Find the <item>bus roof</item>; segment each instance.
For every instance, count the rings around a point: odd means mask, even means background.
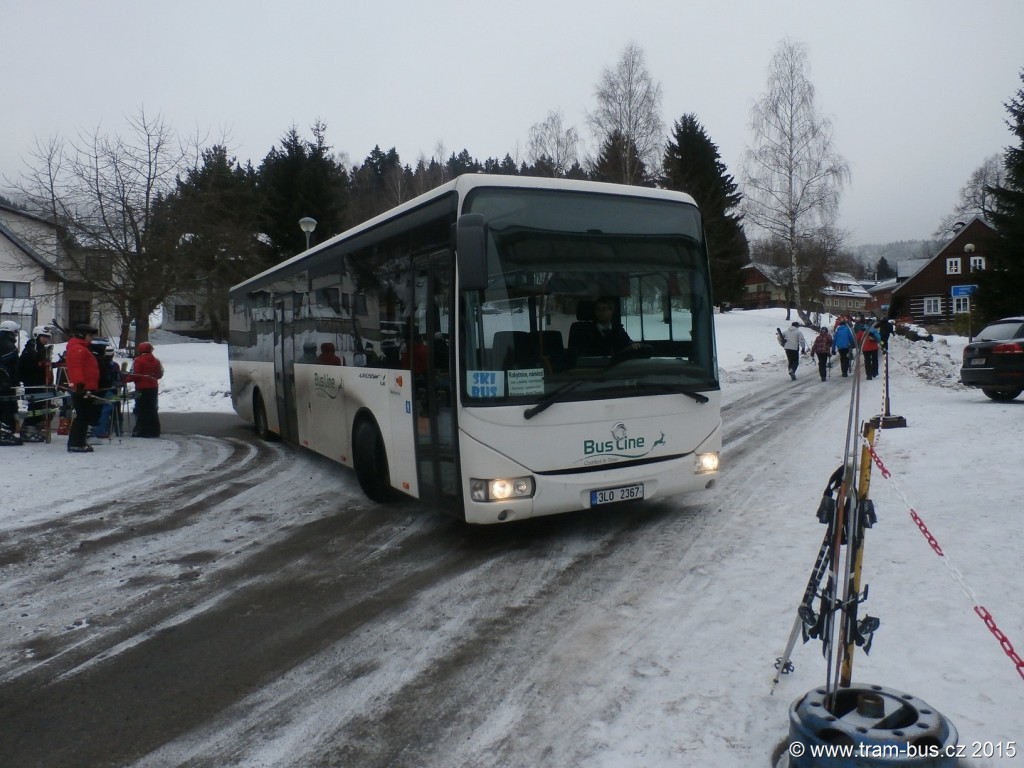
[[[688,194],[670,190],[610,183],[538,177],[467,173],[338,234],[232,287],[230,292],[235,292],[276,272],[298,263],[310,256],[372,228],[406,211],[414,209],[453,191],[457,193],[460,200],[472,189],[479,187],[501,187],[531,189],[549,189],[640,197],[663,200],[669,200],[696,205],[695,200]]]

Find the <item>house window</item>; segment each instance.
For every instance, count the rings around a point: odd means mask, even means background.
[[[107,281],[111,279],[113,274],[113,267],[112,260],[109,254],[102,252],[87,252],[83,261],[86,278],[92,281]]]
[[[91,302],[87,300],[69,300],[69,314],[68,321],[71,328],[78,324],[87,324],[91,322]]]
[[[365,316],[368,314],[367,305],[367,300],[365,294],[354,294],[354,314]]]
[[[954,314],[966,314],[970,312],[970,296],[959,297],[961,296],[952,297],[953,311]]]
[[[971,272],[982,271],[985,269],[985,257],[981,256],[971,256],[970,259],[970,268]]]
[[[196,322],[196,305],[174,305],[174,320],[177,322]]]
[[[942,315],[942,301],[940,297],[924,297],[924,315]]]
[[[0,298],[30,298],[30,283],[24,282],[0,281]]]
[[[957,275],[961,273],[961,259],[958,257],[953,257],[951,258],[947,258],[946,263],[946,273],[949,275]]]

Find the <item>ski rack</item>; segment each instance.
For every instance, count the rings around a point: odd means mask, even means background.
[[[860,424],[860,390],[863,341],[875,324],[871,324],[857,346],[850,399],[843,462],[831,475],[823,493],[816,515],[827,527],[796,614],[783,654],[775,659],[775,673],[771,685],[772,695],[782,675],[791,673],[795,669],[791,658],[798,636],[805,643],[813,639],[821,641],[826,664],[825,702],[827,707],[836,708],[838,689],[850,687],[855,648],[861,647],[868,653],[881,620],[868,614],[858,619],[859,606],[868,599],[869,588],[862,584],[865,531],[878,521],[869,493],[872,462],[868,448],[873,442],[875,431],[882,426],[880,416]],[[825,587],[820,586],[827,575]],[[861,434],[866,442],[861,446]]]

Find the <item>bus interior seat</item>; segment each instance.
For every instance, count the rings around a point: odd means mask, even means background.
[[[561,332],[552,329],[539,331],[538,336],[540,355],[549,370],[553,372],[562,372],[568,367],[568,360]]]
[[[591,338],[593,334],[593,323],[595,319],[595,300],[579,300],[576,307],[576,315],[577,321],[572,323],[569,330],[568,345],[569,352],[578,354],[579,350],[589,348]]]
[[[541,367],[539,350],[536,338],[526,331],[496,331],[493,338],[492,353],[495,367],[503,369],[520,369]]]

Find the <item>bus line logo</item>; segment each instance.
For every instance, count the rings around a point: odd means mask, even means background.
[[[583,441],[583,460],[599,457],[626,459],[637,459],[649,455],[657,446],[666,444],[665,432],[661,432],[659,438],[652,443],[645,436],[630,437],[627,428],[623,422],[618,422],[610,430],[610,439],[603,439],[599,440],[587,439]]]
[[[319,396],[326,397],[330,399],[336,399],[340,388],[338,382],[331,376],[323,374],[313,373],[314,392]]]

